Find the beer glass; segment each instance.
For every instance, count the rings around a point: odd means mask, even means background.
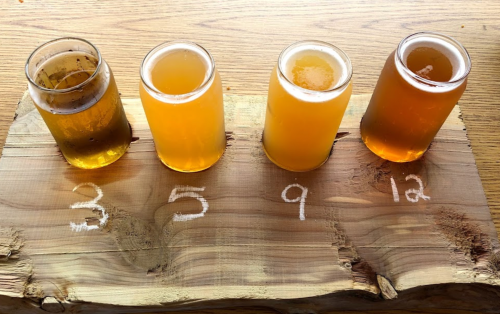
[[[396,50],[390,54],[381,73],[368,107],[360,126],[362,140],[370,150],[382,158],[396,162],[407,162],[415,160],[422,156],[441,127],[466,88],[467,78],[471,68],[471,62],[467,51],[459,42],[445,35],[429,32],[420,32],[407,37],[400,42]]]
[[[112,72],[96,47],[86,40],[75,38],[60,38],[46,43],[37,48],[29,57],[26,64],[25,71],[29,82],[28,87],[33,101],[57,143],[63,155],[70,164],[80,168],[91,169],[105,166],[117,160],[125,153],[131,142],[131,130],[126,117]]]
[[[212,57],[204,48],[194,43],[183,41],[174,41],[161,44],[149,52],[144,59],[140,71],[141,78],[140,89],[140,95],[142,103],[152,134],[157,154],[162,162],[171,169],[183,172],[194,172],[203,170],[208,168],[217,162],[224,152],[226,145],[222,88],[221,80]]]
[[[328,43],[317,41],[302,41],[293,44],[282,51],[278,59],[277,64],[272,71],[269,86],[263,141],[264,150],[270,160],[283,169],[300,172],[314,169],[321,166],[328,159],[339,127],[352,92],[351,78],[352,74],[352,68],[350,60],[342,50]]]

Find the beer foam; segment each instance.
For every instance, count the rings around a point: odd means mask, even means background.
[[[64,51],[53,56],[45,60],[38,65],[34,76],[37,86],[28,83],[28,87],[34,101],[40,108],[53,114],[73,114],[81,112],[95,105],[103,96],[108,89],[111,77],[110,70],[106,62],[102,60],[101,66],[94,69],[87,70],[79,64],[81,59],[85,58],[90,61],[93,60],[97,62],[98,58],[89,53],[81,51]],[[63,80],[76,74],[86,72],[90,75],[86,80],[74,86],[68,88],[62,89],[57,88]],[[58,79],[58,83],[51,88],[40,84],[40,76]],[[37,91],[40,87],[45,88],[44,92]],[[67,68],[74,68],[74,70],[65,72]],[[58,78],[58,75],[66,75]]]
[[[150,51],[144,60],[141,69],[141,76],[146,86],[146,90],[151,96],[160,101],[171,103],[183,103],[191,101],[199,97],[209,89],[213,81],[213,75],[211,81],[207,82],[215,69],[214,63],[209,53],[200,46],[187,42],[169,42],[159,46]],[[152,81],[152,71],[159,61],[164,58],[167,54],[181,50],[185,50],[197,54],[201,59],[204,65],[207,70],[201,87],[189,93],[180,95],[167,95],[158,90],[154,85]]]
[[[311,42],[289,47],[281,54],[279,61],[279,66],[284,76],[278,74],[278,79],[283,88],[294,97],[303,101],[312,102],[323,102],[331,100],[341,94],[348,86],[335,90],[345,84],[350,78],[352,71],[350,67],[350,63],[346,57],[342,57],[341,53],[332,47],[322,43]],[[318,56],[329,64],[333,70],[333,83],[326,91],[307,90],[292,83],[293,74],[291,72],[296,61],[307,55]]]
[[[396,67],[400,75],[409,83],[413,86],[424,91],[437,93],[449,91],[455,88],[463,82],[462,78],[466,76],[470,70],[470,59],[465,49],[457,42],[450,38],[437,34],[417,34],[412,38],[408,38],[399,45],[395,58]],[[426,79],[425,68],[415,73],[406,68],[407,59],[411,52],[420,47],[432,48],[439,51],[447,57],[451,64],[453,71],[452,76],[448,82],[436,82],[429,80],[425,82],[418,81],[414,76],[417,75],[422,78]],[[398,54],[403,63],[398,62]]]

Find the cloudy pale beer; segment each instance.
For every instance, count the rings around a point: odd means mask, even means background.
[[[153,137],[157,153],[161,161],[170,168],[182,172],[194,172],[206,169],[216,163],[222,155],[226,146],[222,89],[221,80],[212,57],[206,50],[197,44],[181,41],[175,41],[160,45],[152,50],[144,59],[141,70],[140,96]]]
[[[28,60],[26,67],[26,73],[30,83],[28,88],[36,106],[58,145],[63,155],[69,163],[77,167],[87,169],[103,167],[119,159],[126,151],[131,141],[131,130],[124,112],[115,81],[111,70],[93,45],[84,40],[72,38],[63,38],[46,43],[34,51]]]
[[[361,133],[362,139],[368,148],[377,155],[385,159],[396,162],[407,162],[415,160],[422,156],[460,98],[466,88],[467,78],[471,65],[469,55],[463,46],[452,38],[437,33],[418,33],[409,36],[403,40],[395,51],[390,54],[381,73],[367,110],[361,122]]]
[[[268,158],[281,168],[293,171],[306,171],[314,169],[320,166],[328,159],[339,127],[351,95],[352,89],[351,81],[352,67],[349,59],[343,51],[336,47],[327,43],[316,41],[306,41],[293,44],[284,50],[279,57],[278,63],[272,71],[270,80],[264,131],[263,136],[263,146]]]

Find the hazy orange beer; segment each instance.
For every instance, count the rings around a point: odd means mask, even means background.
[[[89,42],[79,38],[60,38],[46,43],[36,49],[29,58],[26,65],[26,72],[30,94],[37,108],[67,161],[77,167],[87,169],[103,167],[119,159],[126,151],[131,141],[131,131],[126,117],[112,72],[96,47]]]
[[[362,139],[368,148],[377,155],[385,159],[396,162],[407,162],[415,160],[422,156],[465,90],[471,66],[470,58],[465,48],[455,40],[442,34],[427,32],[412,34],[401,41],[396,50],[390,54],[381,73],[367,110],[361,122],[361,133]]]
[[[204,170],[216,163],[222,155],[226,146],[222,89],[221,80],[212,57],[204,48],[194,43],[183,41],[174,41],[159,45],[147,54],[142,64],[140,72],[142,81],[140,85],[140,96],[152,134],[158,156],[165,165],[172,169],[183,172],[194,172]]]
[[[352,74],[352,67],[349,59],[343,51],[328,43],[317,41],[302,41],[291,45],[280,54],[277,64],[271,73],[263,138],[263,146],[268,158],[281,168],[293,171],[306,171],[314,169],[322,165],[328,158],[341,122],[352,92],[351,78]]]

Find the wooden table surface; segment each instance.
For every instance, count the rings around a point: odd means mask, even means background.
[[[497,178],[500,173],[500,6],[499,0],[479,1],[324,1],[245,1],[191,0],[173,1],[88,0],[84,1],[54,0],[2,0],[0,4],[0,145],[2,148],[16,108],[26,86],[24,67],[27,57],[39,45],[54,38],[72,36],[85,38],[96,45],[114,72],[118,87],[123,97],[138,98],[139,68],[143,58],[150,49],[162,42],[178,39],[186,39],[200,44],[210,51],[214,58],[222,78],[225,93],[241,95],[266,95],[270,72],[283,48],[296,41],[307,39],[323,40],[337,45],[350,56],[354,69],[353,94],[366,94],[372,92],[385,60],[403,37],[422,30],[440,32],[452,36],[466,47],[472,59],[472,68],[467,87],[460,104],[474,154],[497,231],[500,231],[500,182]],[[241,313],[241,310],[224,310],[216,313]],[[263,308],[260,313],[272,313]],[[251,308],[248,313],[259,312]]]

